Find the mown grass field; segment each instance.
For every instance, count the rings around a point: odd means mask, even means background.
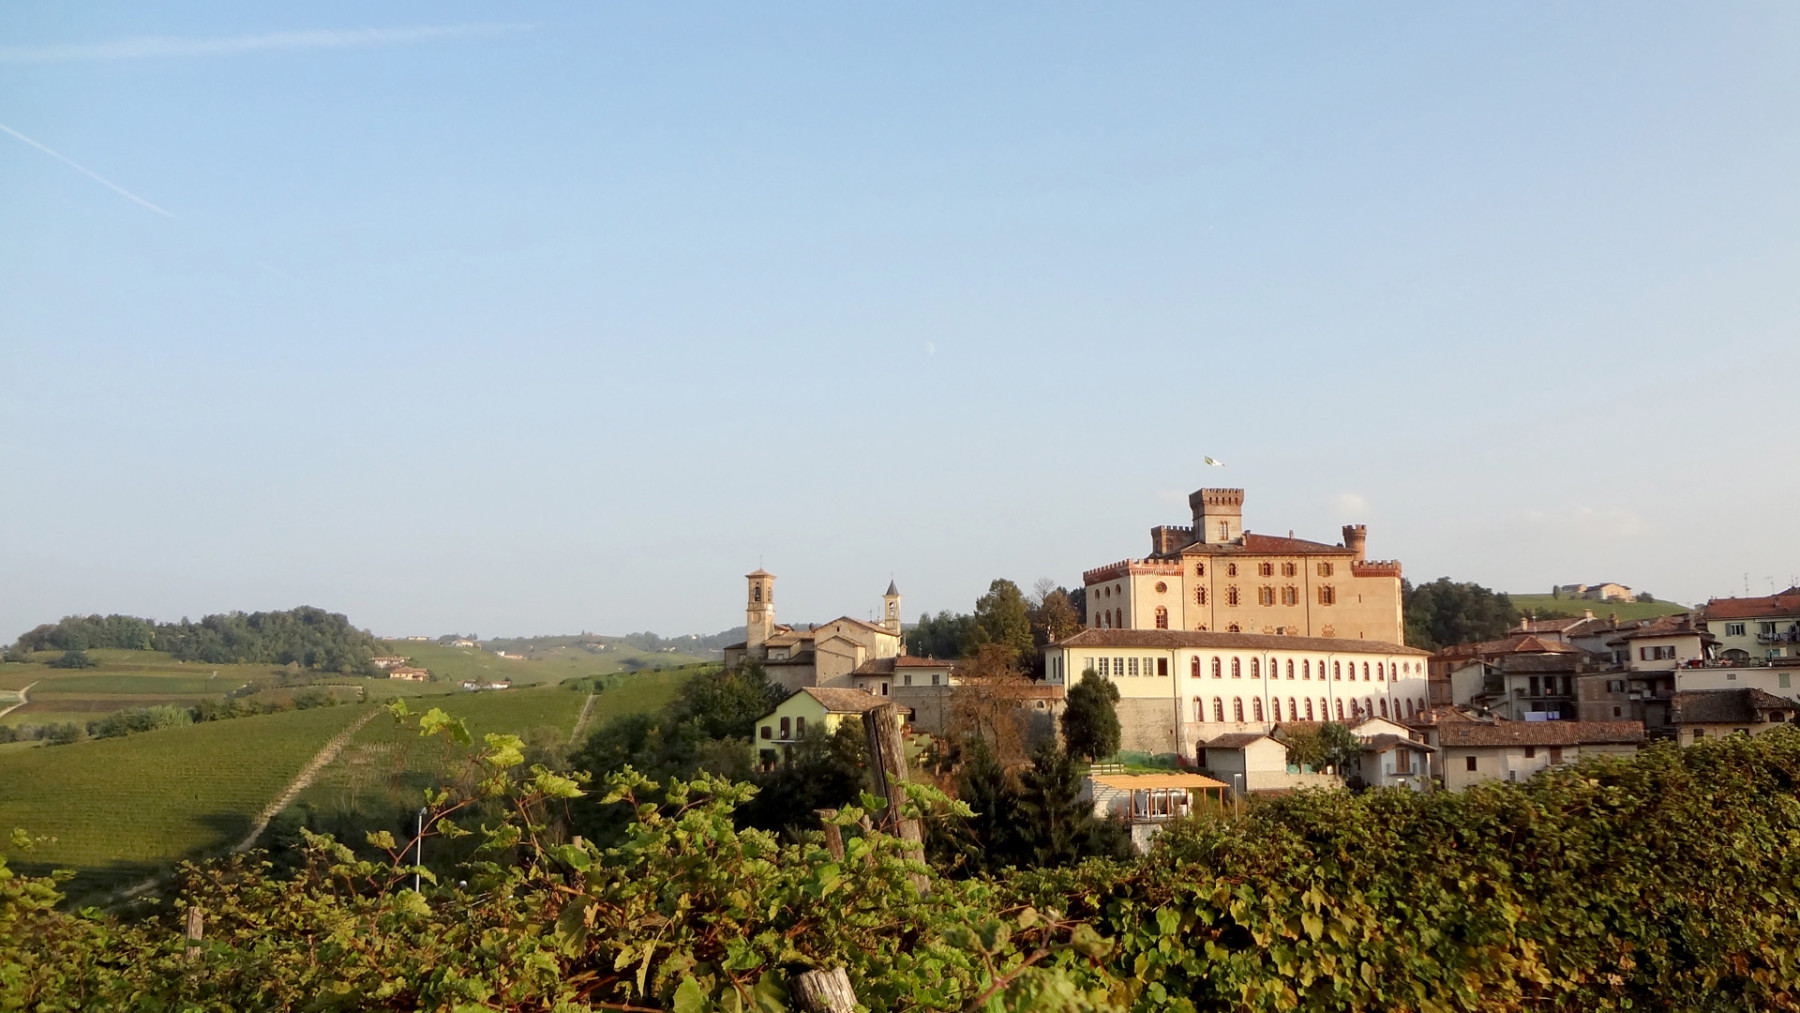
[[[626,671],[634,665],[644,668],[674,668],[703,662],[699,657],[678,653],[646,652],[619,645],[598,652],[571,646],[538,651],[526,660],[503,658],[487,650],[415,641],[389,641],[385,645],[390,654],[408,657],[432,672],[436,680],[455,686],[465,679],[496,681],[510,678],[515,685],[534,685],[561,682],[572,678]]]
[[[0,836],[18,827],[36,836],[54,837],[25,855],[7,854],[26,868],[71,868],[80,872],[74,893],[111,888],[152,873],[179,858],[215,851],[240,840],[258,811],[274,799],[329,739],[367,710],[363,707],[347,705],[242,718],[72,744],[0,751]]]
[[[1515,607],[1542,616],[1551,613],[1561,613],[1576,617],[1582,616],[1585,610],[1590,610],[1599,618],[1615,615],[1622,620],[1642,619],[1683,613],[1691,610],[1687,607],[1673,602],[1603,602],[1572,598],[1557,598],[1547,594],[1508,594]]]

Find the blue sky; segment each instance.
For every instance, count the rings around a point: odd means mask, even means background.
[[[1247,487],[1247,527],[1335,541],[1339,523],[1368,522],[1371,554],[1401,559],[1415,581],[1447,575],[1516,591],[1607,578],[1685,601],[1786,585],[1800,568],[1799,479],[1785,438],[1800,332],[1800,8],[1779,4],[806,5],[156,4],[11,2],[0,15],[0,639],[72,611],[178,616],[315,603],[384,633],[708,632],[742,622],[742,574],[761,564],[776,573],[783,618],[867,614],[893,576],[908,612],[967,607],[993,577],[1078,583],[1083,569],[1146,552],[1152,524],[1186,522],[1185,492],[1206,483]]]

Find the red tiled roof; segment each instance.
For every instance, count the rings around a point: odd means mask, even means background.
[[[1778,595],[1761,597],[1713,599],[1700,608],[1697,618],[1702,621],[1713,621],[1729,619],[1800,616],[1800,596],[1785,592]]]
[[[1708,723],[1733,724],[1767,721],[1763,715],[1771,711],[1795,712],[1800,709],[1800,703],[1754,688],[1724,690],[1678,692],[1672,697],[1671,720],[1677,724],[1703,724]]]
[[[1240,749],[1259,740],[1272,737],[1262,733],[1247,732],[1245,733],[1225,733],[1200,743],[1200,748],[1207,749]]]
[[[1340,545],[1333,545],[1302,539],[1264,535],[1245,532],[1240,543],[1207,544],[1198,542],[1185,546],[1166,555],[1319,555],[1354,556],[1354,550]]]
[[[830,713],[862,713],[888,702],[879,697],[861,690],[837,688],[811,687],[803,687],[799,692],[807,694],[817,701]]]
[[[1609,744],[1636,744],[1645,741],[1645,728],[1640,722],[1547,721],[1543,722],[1504,721],[1491,724],[1468,722],[1447,722],[1439,725],[1439,741],[1445,747],[1567,746]]]

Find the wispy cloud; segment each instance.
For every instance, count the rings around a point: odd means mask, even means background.
[[[334,29],[277,32],[254,35],[207,38],[168,36],[142,36],[106,42],[0,47],[0,64],[23,64],[108,61],[169,57],[224,55],[263,51],[358,48],[408,45],[439,40],[500,34],[524,30],[530,26],[497,24],[464,24],[397,28]]]
[[[138,204],[152,211],[170,218],[176,217],[173,213],[131,192],[62,154],[23,134],[4,124],[0,124],[0,130],[41,151],[57,159]]]

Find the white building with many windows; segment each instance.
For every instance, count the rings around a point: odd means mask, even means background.
[[[1091,629],[1045,647],[1047,682],[1071,686],[1089,669],[1118,687],[1123,750],[1175,756],[1194,763],[1203,743],[1229,733],[1268,732],[1283,721],[1339,721],[1349,724],[1370,716],[1406,721],[1428,708],[1427,651],[1374,640],[1168,630]]]

